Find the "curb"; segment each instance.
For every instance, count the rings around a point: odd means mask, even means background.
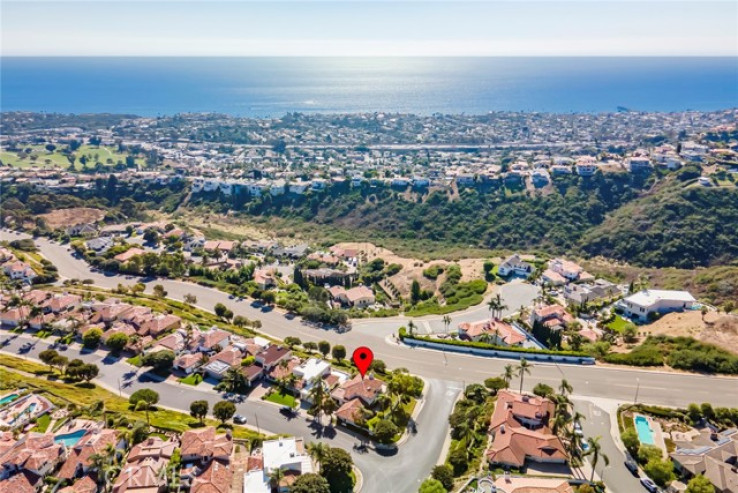
[[[352,465],[352,469],[356,477],[356,484],[355,484],[352,492],[357,493],[361,492],[363,485],[364,480],[363,479],[363,474],[362,474],[360,469],[354,465]]]

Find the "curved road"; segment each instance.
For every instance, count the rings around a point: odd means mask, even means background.
[[[385,493],[389,491],[413,492],[417,490],[420,482],[427,477],[437,460],[447,434],[448,417],[461,387],[452,382],[429,379],[423,403],[423,410],[416,420],[417,434],[409,436],[399,449],[391,452],[370,451],[359,453],[352,449],[357,440],[344,430],[339,431],[335,428],[318,426],[303,411],[299,416],[288,419],[278,412],[278,406],[259,400],[234,400],[238,413],[246,417],[249,425],[267,433],[286,434],[305,437],[307,441],[319,440],[352,453],[356,466],[361,470],[364,480],[363,493]],[[224,397],[215,391],[191,387],[187,385],[160,381],[148,373],[139,370],[102,351],[83,351],[79,345],[72,345],[63,353],[71,359],[76,358],[99,365],[100,374],[96,380],[112,391],[126,397],[141,388],[155,389],[159,394],[161,406],[188,412],[190,402],[197,400],[208,400],[210,408]],[[3,339],[8,341],[0,350],[9,354],[38,360],[38,354],[49,347],[51,343],[26,335],[19,336],[5,333]],[[32,343],[30,349],[22,347],[28,342]]]
[[[223,303],[238,315],[261,320],[263,332],[279,338],[293,336],[305,341],[325,341],[346,346],[349,354],[358,346],[370,346],[377,357],[393,368],[404,367],[425,379],[428,385],[424,408],[417,420],[419,435],[410,437],[388,460],[376,452],[352,455],[364,475],[364,491],[370,493],[388,491],[415,491],[437,460],[447,434],[447,418],[463,385],[498,375],[511,360],[488,358],[404,347],[393,342],[392,335],[411,319],[401,317],[354,320],[352,331],[342,334],[316,327],[276,310],[263,309],[247,300],[239,301],[222,292],[192,283],[166,279],[157,279],[146,282],[149,293],[154,284],[163,284],[170,298],[182,301],[187,293],[196,295],[198,307],[209,310],[217,303]],[[574,393],[580,400],[601,399],[623,402],[639,401],[657,405],[684,406],[692,402],[710,402],[716,406],[738,407],[738,379],[685,373],[651,371],[603,366],[585,366],[536,363],[530,376],[526,377],[524,388],[529,390],[539,381],[555,387],[565,377],[574,388]],[[111,389],[116,389],[119,381],[125,386],[123,393],[130,393],[143,386],[157,388],[163,405],[186,411],[191,400],[204,399],[214,402],[221,398],[215,393],[163,382],[153,382],[140,375],[133,374],[126,365],[116,365],[116,360],[99,353],[81,354],[82,359],[97,363],[102,369],[99,380]],[[261,429],[324,440],[350,451],[355,440],[350,435],[329,429],[326,433],[301,417],[287,421],[268,403],[247,401],[237,404],[238,412],[246,416],[253,427],[258,421]],[[129,285],[140,280],[124,276],[92,272],[87,263],[72,256],[66,247],[44,238],[35,238],[36,243],[44,256],[56,265],[62,278],[90,279],[102,288],[115,288],[119,283]],[[501,290],[503,301],[513,309],[531,302],[536,295],[535,289],[525,284],[507,284]],[[477,320],[488,316],[487,308],[483,305],[450,315],[452,328],[462,321]],[[444,325],[440,316],[413,318],[418,331],[442,331]],[[2,350],[17,354],[25,338],[19,337]],[[0,229],[0,241],[30,237]],[[622,470],[618,479],[610,477],[616,492],[628,491],[618,487],[625,477]],[[33,357],[48,344],[39,340],[27,356]]]
[[[192,283],[166,279],[158,279],[147,282],[147,291],[151,291],[154,284],[162,284],[172,299],[183,300],[187,293],[197,296],[197,306],[211,311],[216,303],[222,303],[229,307],[235,314],[261,320],[263,332],[279,338],[293,336],[305,341],[327,340],[333,344],[343,344],[349,354],[357,347],[366,345],[371,347],[376,357],[392,367],[406,367],[413,373],[429,379],[452,380],[463,383],[480,382],[489,377],[499,375],[510,360],[480,357],[420,349],[412,349],[389,342],[392,335],[401,325],[406,325],[409,319],[402,317],[356,320],[353,330],[343,334],[319,328],[278,311],[261,308],[247,300],[239,301],[220,291]],[[575,396],[609,398],[626,402],[634,400],[637,392],[639,401],[657,405],[684,406],[692,402],[710,402],[716,406],[738,407],[738,382],[737,378],[664,371],[654,371],[604,366],[583,366],[536,363],[531,374],[525,381],[525,388],[531,389],[535,383],[542,382],[556,387],[563,377],[573,385]],[[44,256],[57,266],[63,278],[92,279],[97,286],[114,289],[119,283],[131,285],[139,280],[120,275],[92,272],[87,263],[72,256],[66,247],[42,238],[36,238],[36,242]],[[480,306],[451,315],[451,328],[463,320],[476,319],[488,316],[487,308]],[[513,308],[521,305],[520,299],[531,294],[520,291],[522,285],[512,284],[503,291],[503,300]],[[421,329],[426,322],[437,328],[442,326],[440,315],[412,319]],[[24,235],[0,231],[0,239],[9,240],[29,237]]]

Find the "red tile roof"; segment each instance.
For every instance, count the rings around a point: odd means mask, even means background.
[[[566,457],[565,449],[560,439],[551,432],[548,423],[555,410],[555,405],[550,399],[513,392],[509,390],[501,390],[498,394],[498,398],[490,424],[490,430],[494,435],[493,443],[487,451],[486,456],[490,462],[508,464],[518,467],[523,466],[527,457],[534,458],[538,460],[559,461],[564,461]]]
[[[348,401],[356,398],[360,399],[367,405],[373,404],[377,396],[385,391],[385,384],[380,380],[372,378],[368,378],[362,379],[361,375],[356,375],[355,377],[345,382],[337,388],[331,393],[332,397],[342,402]]]
[[[101,430],[90,430],[75,444],[69,452],[67,459],[62,466],[57,476],[66,479],[70,479],[74,477],[77,470],[78,466],[86,467],[90,467],[90,457],[95,454],[102,454],[108,445],[116,446],[117,438],[117,434],[115,430],[109,429]]]
[[[459,325],[459,330],[467,335],[471,339],[477,338],[483,334],[497,335],[505,344],[512,345],[520,344],[526,341],[526,337],[515,329],[509,324],[499,320],[493,319],[491,320],[485,320],[474,322],[464,322]]]
[[[216,431],[214,427],[210,426],[205,428],[194,430],[189,430],[182,434],[180,447],[182,457],[188,457],[195,456],[201,459],[208,459],[215,458],[224,461],[229,461],[233,448],[233,442],[232,438],[225,434],[216,435]]]

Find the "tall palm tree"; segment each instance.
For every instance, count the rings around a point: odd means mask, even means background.
[[[445,332],[448,333],[448,331],[451,321],[451,319],[449,315],[444,315],[442,319],[445,327]]]
[[[528,362],[525,358],[521,358],[518,366],[517,367],[517,373],[520,378],[520,393],[522,393],[523,384],[525,375],[530,375],[531,369],[534,365]]]
[[[502,377],[505,381],[506,385],[506,387],[509,387],[510,383],[513,378],[517,376],[517,372],[515,368],[512,364],[509,364],[505,365],[504,370]]]
[[[602,454],[600,442],[601,436],[596,437],[589,437],[587,441],[589,448],[585,455],[593,457],[591,458],[592,465],[592,472],[590,481],[592,482],[594,479],[595,469],[598,463],[600,458],[602,458],[606,466],[610,465],[608,456],[603,453]]]
[[[503,311],[509,308],[503,301],[499,292],[488,304],[491,310],[494,308],[495,314],[495,318],[502,318],[502,311]]]
[[[496,315],[499,309],[499,307],[501,303],[501,299],[499,294],[494,298],[490,299],[490,300],[487,304],[488,308],[491,313],[492,318],[497,318]]]
[[[280,467],[272,470],[269,474],[269,479],[272,486],[272,491],[279,491],[280,487],[280,483],[285,476],[285,472],[284,468]]]
[[[327,456],[329,447],[325,443],[319,442],[312,442],[307,445],[307,451],[311,458],[317,463],[319,467],[322,467],[322,463]]]
[[[323,411],[324,402],[326,398],[330,398],[325,387],[322,378],[319,376],[315,376],[310,382],[311,386],[307,396],[312,403],[311,409],[314,413],[316,419],[319,419],[320,415]]]

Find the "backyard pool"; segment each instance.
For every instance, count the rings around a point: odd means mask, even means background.
[[[67,447],[73,447],[81,438],[87,431],[83,429],[80,429],[68,434],[58,435],[53,439],[57,443],[63,443]]]
[[[5,396],[0,399],[0,407],[1,407],[13,401],[19,397],[19,395],[14,393],[15,394],[10,394]]]
[[[634,419],[634,422],[640,442],[643,444],[655,445],[653,431],[650,426],[647,418],[641,415],[637,415]]]

